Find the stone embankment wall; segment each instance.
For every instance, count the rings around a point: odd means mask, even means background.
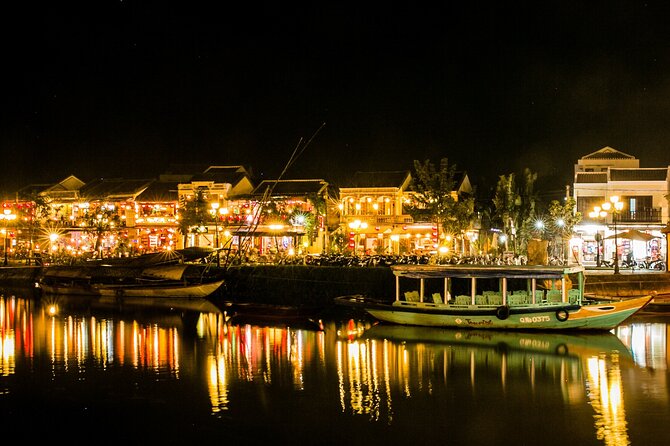
[[[233,267],[219,272],[226,280],[225,285],[210,297],[214,302],[221,301],[251,302],[288,305],[329,305],[334,297],[351,294],[363,294],[382,299],[391,299],[395,292],[395,284],[394,277],[390,269],[385,267],[369,268],[288,265],[282,266],[262,265]],[[588,294],[601,296],[626,297],[650,294],[653,290],[659,294],[670,294],[670,273],[610,274],[591,274],[587,272],[585,287]],[[0,285],[5,287],[32,288],[44,269],[40,267],[0,267]]]
[[[295,266],[251,266],[230,268],[225,272],[226,286],[221,289],[216,298],[238,301],[249,301],[278,304],[323,304],[338,296],[350,294],[363,294],[382,299],[390,299],[395,293],[395,281],[390,269],[385,267],[369,268],[315,267],[297,265]],[[585,286],[586,293],[600,296],[629,297],[649,294],[654,291],[660,294],[670,294],[670,273],[610,274],[591,274],[587,272]]]
[[[352,294],[364,294],[375,297],[387,299],[395,293],[394,276],[389,268],[381,267],[357,268],[318,266],[290,265],[282,266],[261,265],[257,266],[229,267],[224,274],[225,284],[212,298],[242,302],[250,302],[271,304],[312,306],[330,304],[334,297]]]
[[[35,282],[38,280],[42,271],[42,267],[2,267],[0,270],[0,285],[11,287],[21,288],[34,287]]]
[[[585,293],[598,296],[627,297],[647,295],[653,292],[660,294],[670,294],[670,273],[654,273],[624,274],[614,275],[613,273],[607,274],[593,274],[589,275],[587,271],[585,286]]]

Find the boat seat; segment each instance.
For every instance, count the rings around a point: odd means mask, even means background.
[[[419,292],[417,291],[408,291],[404,293],[405,299],[406,301],[411,302],[419,302],[420,298]]]
[[[539,289],[535,291],[535,301],[536,303],[540,303],[544,301],[545,297],[544,292],[544,290],[539,290]]]
[[[476,295],[475,298],[475,304],[478,305],[487,305],[488,301],[487,297],[483,295]]]
[[[502,305],[502,295],[497,293],[493,294],[489,294],[487,297],[487,301],[489,305]]]
[[[507,297],[510,305],[523,305],[528,303],[527,298],[527,297],[524,292],[524,294],[513,294]]]
[[[456,295],[454,304],[459,305],[470,305],[471,301],[471,296],[465,295]]]
[[[436,304],[443,304],[443,301],[440,293],[433,293],[432,296],[433,302]]]
[[[579,303],[580,299],[580,293],[579,289],[571,289],[569,290],[568,291],[568,300],[571,304],[575,304]]]
[[[559,290],[548,290],[547,293],[547,302],[552,303],[557,303],[562,301],[561,291]]]

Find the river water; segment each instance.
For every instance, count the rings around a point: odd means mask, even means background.
[[[465,445],[670,445],[670,400],[667,316],[649,315],[637,316],[611,333],[593,335],[501,333],[461,330],[437,330],[379,325],[358,315],[333,312],[320,322],[292,321],[265,323],[232,319],[208,304],[195,311],[182,309],[104,308],[82,298],[70,299],[33,296],[30,290],[5,290],[0,298],[0,417],[6,438],[32,442],[40,440],[78,444],[258,444],[263,443],[321,445],[420,444]]]

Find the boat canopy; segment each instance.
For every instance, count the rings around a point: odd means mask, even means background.
[[[573,274],[580,274],[584,272],[584,267],[580,265],[566,266],[528,265],[523,266],[517,265],[394,265],[390,267],[396,276],[420,279],[439,278],[515,278],[538,279],[560,279],[566,275]]]

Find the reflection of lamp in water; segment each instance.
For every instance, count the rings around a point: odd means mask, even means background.
[[[610,361],[594,356],[587,359],[586,363],[588,375],[589,395],[595,415],[594,414],[597,439],[604,440],[604,444],[608,445],[631,444],[627,432],[623,394],[623,388],[618,353],[611,353]]]

